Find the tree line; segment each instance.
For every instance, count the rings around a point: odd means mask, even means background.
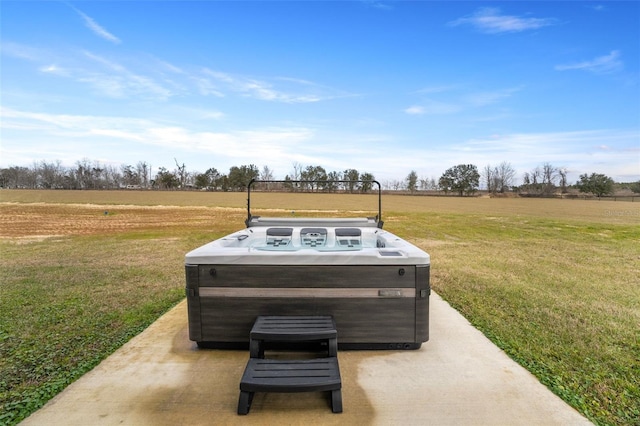
[[[227,173],[223,173],[212,167],[203,172],[188,172],[186,165],[175,160],[173,171],[161,166],[153,175],[151,165],[143,160],[134,165],[126,164],[114,166],[83,158],[71,167],[65,167],[59,160],[51,162],[44,161],[36,162],[30,167],[14,166],[0,169],[0,188],[50,189],[141,189],[174,190],[243,191],[252,179],[267,181],[274,180],[274,172],[266,165],[260,169],[254,164],[231,167]],[[474,195],[481,188],[492,194],[515,192],[524,196],[548,196],[558,193],[566,193],[570,187],[576,188],[581,192],[601,196],[613,193],[616,184],[609,176],[595,173],[580,175],[580,179],[572,185],[567,180],[568,169],[545,163],[525,172],[522,177],[522,184],[516,185],[516,172],[509,162],[503,162],[496,166],[486,165],[481,172],[475,164],[461,164],[448,168],[439,178],[420,178],[413,169],[404,179],[382,182],[382,189],[415,193],[419,191],[435,191],[462,196]],[[323,166],[293,163],[292,170],[285,177],[283,182],[268,184],[258,184],[257,189],[322,192],[369,192],[375,179],[373,174],[352,169],[340,171],[327,171]],[[640,181],[621,185],[640,194]]]
[[[227,173],[223,173],[212,167],[203,172],[188,172],[186,165],[175,160],[175,168],[171,170],[160,166],[153,175],[151,165],[143,160],[134,165],[124,164],[119,167],[85,159],[77,162],[73,167],[66,167],[58,160],[51,162],[44,161],[36,162],[30,167],[14,166],[0,169],[0,188],[46,189],[70,189],[74,190],[91,189],[141,189],[174,190],[244,191],[251,180],[274,180],[274,173],[267,165],[260,169],[255,164],[232,166]],[[370,173],[351,169],[327,172],[322,166],[305,166],[294,162],[292,172],[286,175],[284,181],[270,186],[258,185],[259,189],[333,192],[337,191],[358,192],[370,192],[375,177]]]

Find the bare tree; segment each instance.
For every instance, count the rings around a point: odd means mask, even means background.
[[[84,158],[76,162],[76,169],[75,171],[77,184],[79,189],[87,189],[91,188],[92,172],[92,168],[90,160],[88,158]]]
[[[304,167],[303,165],[296,161],[297,162],[293,162],[292,167],[293,165],[293,170],[291,175],[290,180],[297,181],[301,179],[301,175]],[[299,184],[295,183],[296,184],[292,183],[290,187],[291,190],[296,191],[299,189]]]
[[[273,180],[273,171],[266,165],[264,165],[260,177],[261,180]]]
[[[421,177],[418,182],[420,191],[421,190],[427,190],[428,188],[428,179],[423,177]]]
[[[483,169],[483,175],[487,188],[490,193],[503,193],[509,190],[513,185],[516,172],[509,162],[502,162],[501,164],[495,167],[488,165]],[[529,175],[525,173],[525,180],[529,182]],[[537,176],[533,178],[537,180]]]
[[[561,190],[562,194],[567,192],[567,178],[568,170],[564,167],[560,167],[557,169],[557,173],[559,177],[559,183]]]
[[[259,177],[262,180],[266,181],[273,180],[273,172],[267,165],[263,166],[263,167]],[[267,182],[262,189],[269,190],[269,185]]]
[[[399,191],[403,186],[403,182],[399,180],[395,179],[388,183],[389,188],[394,191]]]
[[[525,172],[523,179],[524,184],[521,189],[529,194],[539,194],[541,191],[541,184],[540,184],[542,173],[540,167],[537,167],[529,172]]]
[[[105,184],[107,189],[114,189],[119,187],[121,179],[121,176],[116,166],[112,165],[106,165],[104,170],[104,174]]]
[[[298,162],[293,162],[293,168],[292,179],[295,180],[300,180],[300,177],[302,172],[304,168],[304,166]]]
[[[489,164],[487,164],[484,168],[482,173],[483,181],[484,179],[486,185],[487,191],[491,193],[495,192],[495,189],[493,185],[494,183],[494,171],[493,167]]]
[[[136,166],[136,168],[138,179],[137,185],[139,185],[144,188],[149,188],[151,170],[147,162],[143,161],[139,161]]]
[[[557,177],[557,168],[549,163],[544,163],[542,170],[542,183],[543,187],[542,190],[545,195],[552,194],[555,190],[555,184]]]
[[[421,178],[420,181],[420,189],[423,190],[437,190],[438,186],[437,182],[434,177],[429,177],[431,178]]]
[[[26,167],[13,166],[11,167],[0,170],[0,185],[4,188],[35,188],[35,184],[36,180],[35,175],[35,171]]]
[[[531,195],[552,195],[556,189],[556,185],[555,184],[559,175],[558,173],[558,169],[549,163],[544,163],[542,167],[538,166],[530,172],[524,174],[523,179],[523,184],[520,188],[521,191]]]
[[[542,170],[543,184],[551,184],[555,183],[557,170],[554,166],[549,163],[544,163],[543,166]]]
[[[418,178],[416,171],[412,170],[409,174],[405,179],[406,184],[406,188],[412,193],[414,193],[415,192],[417,188]]]
[[[496,180],[496,191],[502,193],[508,191],[513,185],[516,173],[510,163],[506,162],[502,162],[501,164],[494,169],[494,172]]]
[[[177,171],[175,174],[179,181],[179,185],[180,189],[185,189],[187,185],[187,181],[188,175],[186,171],[186,166],[184,163],[181,165],[176,161],[178,160],[174,158],[175,164],[176,162]]]
[[[535,186],[536,186],[540,183],[542,175],[542,171],[538,165],[536,168],[532,170],[531,175],[532,182],[530,183]]]
[[[137,171],[130,165],[125,165],[121,165],[121,169],[123,184],[127,186],[132,185],[139,185],[139,176]]]
[[[64,170],[59,159],[54,162],[48,163],[45,161],[41,161],[36,167],[37,172],[38,186],[47,189],[57,189],[62,188],[64,174]]]

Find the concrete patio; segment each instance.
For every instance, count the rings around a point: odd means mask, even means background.
[[[248,351],[202,350],[188,339],[186,302],[182,302],[23,422],[22,425],[122,425],[301,424],[506,425],[591,425],[589,421],[553,394],[532,375],[509,358],[437,295],[431,293],[430,340],[416,351],[340,351],[338,355],[342,378],[343,414],[332,414],[325,393],[256,394],[250,413],[246,416],[236,415],[240,379],[249,356]]]

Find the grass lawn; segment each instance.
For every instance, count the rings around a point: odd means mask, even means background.
[[[571,200],[474,199],[386,196],[382,198],[385,228],[413,242],[432,255],[432,287],[493,341],[540,379],[544,384],[595,423],[621,425],[640,423],[640,204]],[[246,197],[244,193],[198,193],[126,191],[1,191],[0,196],[0,424],[15,424],[144,328],[184,297],[183,256],[188,250],[243,227]],[[318,206],[332,215],[377,212],[377,197],[365,195],[289,194],[252,194],[252,204],[257,214],[270,215],[317,213]]]

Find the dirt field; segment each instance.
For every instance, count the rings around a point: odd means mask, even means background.
[[[243,212],[239,209],[196,207],[175,207],[118,205],[100,206],[91,204],[4,203],[0,205],[0,238],[32,240],[40,240],[52,237],[72,235],[89,235],[110,234],[138,230],[142,231],[163,228],[200,227],[231,215],[237,215],[240,224]]]
[[[246,193],[159,192],[155,191],[58,191],[2,190],[0,194],[0,238],[23,239],[41,239],[54,236],[118,233],[123,231],[155,229],[159,227],[196,228],[236,222],[236,229],[241,228],[246,217]],[[640,224],[640,203],[597,201],[544,199],[435,197],[384,195],[382,207],[383,220],[392,219],[394,212],[421,212],[475,214],[489,216],[517,215],[616,224]],[[320,210],[357,216],[377,214],[377,195],[254,193],[252,197],[252,213],[266,215],[283,213],[301,215]]]

